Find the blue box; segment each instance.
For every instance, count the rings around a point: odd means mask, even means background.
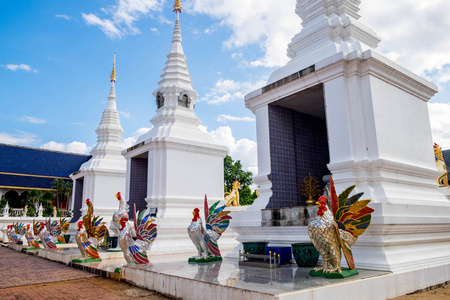
[[[275,253],[280,255],[281,263],[282,264],[287,264],[291,262],[292,256],[292,251],[291,246],[267,246],[266,249],[266,255],[269,255],[269,251],[271,251],[272,255]]]

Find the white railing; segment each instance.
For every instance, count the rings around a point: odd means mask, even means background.
[[[24,209],[20,208],[12,208],[11,210],[10,217],[22,217],[23,215],[23,213]]]
[[[64,209],[60,209],[59,212],[60,210],[61,217],[71,218],[72,216],[72,212],[70,210]]]

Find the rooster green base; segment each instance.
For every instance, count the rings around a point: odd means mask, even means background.
[[[325,196],[321,196],[316,203],[319,208],[316,219],[310,222],[308,226],[308,233],[314,246],[323,258],[323,267],[314,269],[312,274],[321,274],[319,273],[329,274],[329,278],[344,278],[340,276],[336,277],[331,274],[343,274],[344,272],[341,267],[341,249],[348,264],[350,270],[356,270],[353,275],[357,274],[351,248],[361,234],[370,226],[371,214],[374,210],[366,205],[372,200],[359,200],[364,193],[359,193],[349,197],[355,186],[352,186],[346,189],[338,196],[337,196],[333,179],[330,177],[330,188],[328,194],[331,204],[331,210],[327,204],[328,199]],[[347,273],[347,277],[352,275]]]
[[[87,258],[85,259],[74,259],[73,258],[72,263],[79,263],[94,262],[98,262],[103,260],[101,258],[95,259],[91,258]]]
[[[359,274],[359,272],[355,269],[342,268],[341,273],[337,272],[329,273],[325,273],[321,270],[322,271],[311,270],[309,273],[310,276],[317,277],[322,276],[320,277],[325,277],[331,279],[340,279],[352,276]]]

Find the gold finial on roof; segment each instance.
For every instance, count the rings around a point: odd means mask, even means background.
[[[116,50],[114,53],[114,59],[112,72],[110,77],[110,81],[112,82],[116,82],[117,76],[116,78],[115,64]]]
[[[174,9],[173,11],[176,12],[180,12],[181,14],[182,10],[182,7],[181,0],[175,0]]]

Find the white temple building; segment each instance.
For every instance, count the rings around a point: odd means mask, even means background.
[[[305,204],[292,188],[300,184],[301,179],[295,176],[306,166],[322,176],[331,173],[339,191],[356,183],[356,192],[364,192],[364,199],[372,199],[370,206],[375,209],[370,227],[352,248],[357,268],[390,271],[403,276],[402,280],[411,282],[401,288],[409,292],[450,280],[450,202],[437,189],[436,179],[441,175],[436,169],[427,103],[437,91],[436,86],[395,63],[375,50],[380,40],[372,30],[359,22],[359,0],[297,0],[296,12],[302,20],[303,29],[292,40],[288,47],[289,63],[273,72],[266,86],[246,95],[246,106],[256,115],[258,152],[258,175],[254,177],[254,183],[260,185],[260,198],[245,212],[233,217],[242,241],[263,240],[282,245],[309,240],[306,226],[262,227],[262,210],[269,208],[293,207]],[[314,161],[314,166],[306,165],[305,161]]]
[[[206,193],[210,205],[216,201],[223,200],[224,188],[223,160],[228,152],[228,148],[216,144],[209,134],[198,127],[202,123],[195,114],[195,102],[199,94],[194,90],[183,50],[179,19],[180,10],[176,10],[176,21],[170,50],[167,56],[167,61],[157,88],[153,94],[156,99],[157,109],[156,114],[151,120],[153,127],[149,131],[138,138],[136,145],[122,152],[127,161],[126,197],[131,208],[136,204],[136,209],[140,211],[150,208],[157,209],[158,237],[153,244],[151,254],[186,252],[195,251],[195,247],[187,234],[187,230],[192,218],[192,212],[196,207],[203,211],[204,198]]]
[[[111,85],[107,106],[103,113],[99,126],[96,130],[97,136],[97,144],[91,151],[92,158],[88,161],[81,165],[80,170],[70,175],[73,181],[73,190],[72,194],[73,204],[72,210],[74,215],[72,219],[72,223],[80,219],[86,212],[87,207],[84,201],[89,198],[93,205],[95,214],[103,217],[104,221],[110,221],[114,212],[117,210],[118,204],[115,194],[118,192],[124,193],[125,189],[126,165],[126,159],[121,155],[122,147],[122,136],[124,132],[121,126],[119,115],[116,105],[115,84],[116,80],[115,61],[115,57],[112,72],[110,77]]]

